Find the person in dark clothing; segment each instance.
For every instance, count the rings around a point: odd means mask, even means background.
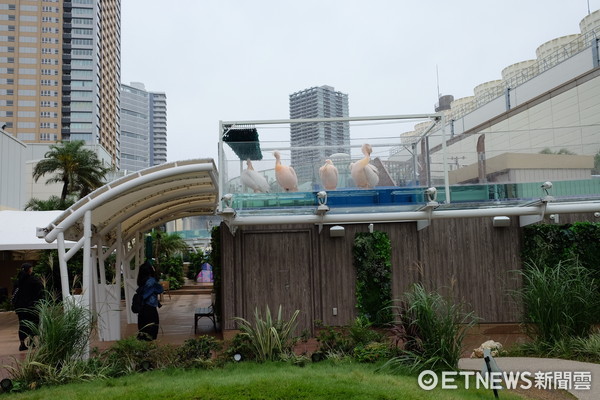
[[[33,333],[31,329],[31,324],[37,325],[39,322],[39,316],[35,310],[35,306],[42,297],[43,293],[43,286],[40,280],[33,275],[33,266],[28,263],[24,263],[21,267],[21,271],[19,272],[15,289],[14,307],[19,320],[19,330],[18,332],[20,343],[19,351],[23,351],[28,349],[25,340],[32,337]]]
[[[140,266],[137,279],[138,291],[142,295],[143,301],[142,309],[138,314],[138,339],[143,340],[154,340],[157,338],[159,326],[159,315],[157,309],[160,305],[158,299],[158,295],[164,291],[163,287],[157,280],[155,276],[155,268],[147,261]]]

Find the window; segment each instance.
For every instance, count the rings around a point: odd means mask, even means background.
[[[89,70],[73,70],[71,74],[71,75],[73,78],[84,77],[91,77],[93,76],[93,72]]]
[[[28,11],[37,12],[38,8],[37,5],[21,5],[20,8],[21,11]]]
[[[13,111],[0,111],[0,117],[13,117]]]
[[[0,4],[0,10],[16,10],[15,5],[16,4]]]
[[[33,33],[37,32],[37,26],[32,26],[22,25],[19,27],[19,31],[22,32],[29,32]]]
[[[14,47],[10,46],[0,46],[0,52],[2,52],[6,53],[6,52],[10,53],[14,53]]]
[[[19,47],[19,52],[22,53],[28,53],[33,54],[37,53],[37,48],[29,47]]]
[[[43,107],[57,107],[58,105],[58,103],[57,102],[47,101],[41,101],[40,106]]]
[[[18,122],[17,127],[21,129],[34,129],[35,127],[35,122],[30,122],[20,121],[22,122]]]
[[[75,59],[71,61],[71,65],[74,67],[89,67],[93,66],[93,61],[91,60],[75,60]]]
[[[19,85],[36,85],[36,80],[34,79],[18,79]]]
[[[56,123],[45,122],[41,122],[43,123],[40,123],[40,128],[43,129],[55,129],[58,127]]]
[[[35,140],[35,133],[18,133],[17,135],[18,139],[24,141],[31,140],[31,141]]]
[[[46,90],[42,90],[40,94],[42,95],[40,96],[49,96],[54,97],[58,96],[58,93],[55,91]]]
[[[58,81],[54,80],[43,79],[40,81],[41,85],[46,86],[58,86]]]
[[[74,8],[76,7],[72,8],[72,14],[75,15],[92,15],[93,13],[93,9],[91,8]]]
[[[37,22],[38,20],[36,15],[20,15],[20,16],[19,20],[22,22]]]
[[[15,36],[0,36],[0,41],[5,42],[15,42]]]
[[[23,118],[31,118],[35,117],[35,112],[33,111],[18,111],[18,117]]]
[[[42,69],[42,75],[58,75],[58,70],[46,69]]]
[[[19,68],[19,70],[18,70],[20,75],[35,75],[37,70],[34,68]]]
[[[92,29],[78,28],[74,28],[73,30],[72,28],[72,33],[75,34],[81,35],[92,36],[93,35],[93,31]]]
[[[58,60],[56,59],[43,58],[42,60],[42,64],[47,65],[58,65]]]
[[[36,96],[36,92],[35,90],[25,89],[20,89],[18,92],[19,96]]]
[[[71,123],[71,129],[84,130],[91,130],[92,128],[92,123],[85,123],[80,122],[76,123]]]
[[[19,58],[19,63],[22,64],[37,64],[37,59],[35,58]]]
[[[59,42],[60,41],[56,38],[47,37],[43,37],[42,39],[42,43],[47,44],[58,44]]]
[[[91,56],[92,54],[92,50],[90,49],[73,49],[72,51],[72,55],[83,55],[83,56],[87,55]]]
[[[18,102],[18,106],[21,107],[35,107],[36,103],[35,101],[31,100],[19,100]]]
[[[29,36],[20,36],[19,38],[19,42],[24,43],[37,43],[37,37]]]
[[[71,82],[71,86],[74,87],[93,87],[93,82],[91,81],[81,81],[75,80]]]
[[[90,5],[92,4],[92,0],[73,0],[73,4],[79,4]]]
[[[81,39],[75,38],[72,40],[72,44],[75,45],[89,45],[89,46],[93,45],[93,43],[92,39]]]
[[[14,57],[0,57],[0,63],[14,63]]]
[[[0,106],[7,106],[12,107],[13,105],[13,100],[0,100]]]
[[[71,105],[72,110],[81,110],[92,111],[93,109],[93,107],[92,102],[81,102],[73,101],[72,100]]]
[[[93,25],[93,21],[92,19],[84,18],[73,18],[72,21],[73,24],[88,25]]]
[[[40,136],[40,140],[43,141],[56,141],[57,139],[57,134],[45,133],[41,133]]]
[[[91,121],[92,119],[92,113],[82,112],[73,112],[72,111],[71,116],[72,121]]]

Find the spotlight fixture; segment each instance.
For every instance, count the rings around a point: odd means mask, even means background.
[[[237,353],[233,355],[233,360],[237,362],[240,362],[242,359],[243,358],[241,354],[239,353]]]
[[[322,216],[326,214],[330,209],[329,208],[326,204],[327,204],[327,195],[326,191],[319,191],[317,194],[318,208],[317,206],[316,214]]]
[[[440,205],[437,201],[437,189],[434,187],[430,187],[425,190],[425,195],[427,202],[427,206],[430,207],[437,207]]]
[[[3,378],[5,379],[0,380],[0,388],[1,388],[3,392],[8,392],[13,388],[13,384],[12,380],[8,378]]]
[[[223,211],[222,209],[221,214],[224,218],[234,217],[236,213],[232,206],[233,195],[229,193],[224,195],[221,199],[223,207]]]
[[[545,195],[544,199],[543,197],[542,200],[543,202],[547,202],[555,200],[554,199],[549,193],[549,188],[550,190],[553,186],[552,182],[548,181],[546,181],[541,185],[541,189],[544,191]]]
[[[511,222],[510,218],[507,216],[495,216],[497,217],[493,217],[493,226],[496,227],[506,227],[510,226]]]
[[[148,371],[152,370],[152,365],[151,361],[147,360],[143,360],[140,364],[140,370],[143,371]]]

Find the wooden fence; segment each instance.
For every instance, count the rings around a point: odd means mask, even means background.
[[[369,232],[366,224],[346,224],[344,237],[330,237],[329,226],[324,226],[320,233],[318,227],[311,224],[240,227],[233,236],[224,223],[221,230],[223,283],[222,306],[223,329],[236,329],[233,317],[251,318],[256,307],[264,311],[267,304],[273,312],[282,304],[286,319],[296,309],[300,310],[299,329],[314,330],[315,321],[334,326],[349,325],[356,316],[355,301],[355,275],[352,252],[354,237],[357,232]],[[430,227],[418,231],[416,222],[374,224],[374,230],[386,232],[391,240],[392,254],[392,283],[393,299],[399,299],[414,282],[422,282],[427,289],[437,291],[465,304],[465,309],[474,311],[483,323],[519,323],[521,312],[509,293],[522,285],[517,271],[521,266],[520,255],[521,231],[518,217],[511,217],[511,225],[507,227],[493,227],[491,218],[439,219],[431,221]],[[561,216],[561,223],[589,219],[585,217]]]

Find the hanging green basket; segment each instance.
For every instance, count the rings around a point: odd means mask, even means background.
[[[238,157],[241,160],[262,160],[263,157],[260,148],[257,129],[255,128],[244,128],[242,129],[234,128],[228,130],[223,136],[223,141],[228,144]]]

